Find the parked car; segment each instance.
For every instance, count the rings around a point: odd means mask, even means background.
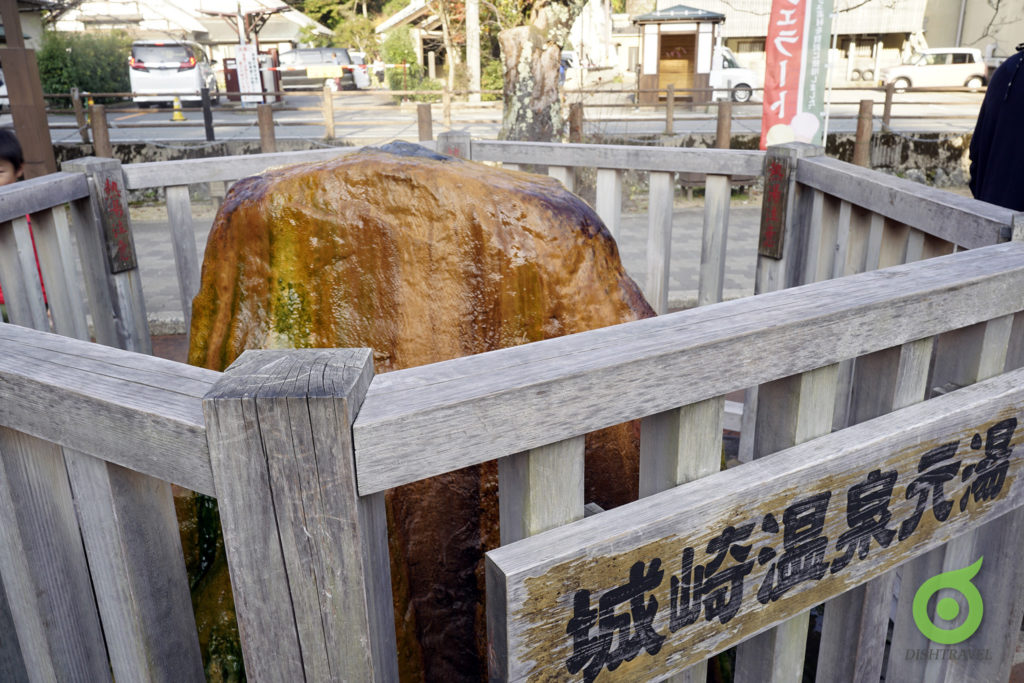
[[[303,89],[319,89],[325,86],[333,90],[346,89],[354,89],[356,85],[352,70],[342,68],[353,64],[347,48],[301,48],[282,53],[279,57],[279,67],[281,75],[281,85],[284,90]]]
[[[169,41],[141,40],[132,44],[129,62],[130,69],[129,73],[134,102],[141,105],[156,103],[172,103],[176,93],[181,93],[181,101],[201,101],[201,88],[208,87],[212,102],[219,102],[219,92],[213,66],[215,62],[209,60],[203,48],[197,43],[185,41]]]
[[[370,87],[370,78],[365,59],[365,53],[353,51],[348,51],[353,64],[352,71],[354,79],[355,87],[359,89],[365,89]]]
[[[10,106],[6,82],[4,78],[2,70],[0,70],[0,113],[8,111]]]
[[[759,75],[750,69],[741,67],[730,49],[723,46],[714,48],[712,67],[709,77],[709,86],[715,90],[712,99],[717,100],[724,100],[731,99],[736,102],[743,103],[750,101],[753,96],[754,91],[762,87],[762,80]]]
[[[923,50],[913,55],[902,64],[880,70],[880,84],[884,86],[892,82],[897,90],[902,90],[908,87],[941,87],[945,86],[979,88],[987,82],[987,68],[980,50],[972,48],[932,48]]]

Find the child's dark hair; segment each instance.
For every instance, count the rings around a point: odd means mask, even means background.
[[[10,162],[14,167],[16,171],[22,168],[24,161],[22,149],[20,144],[14,132],[9,128],[0,128],[0,160],[5,160]]]

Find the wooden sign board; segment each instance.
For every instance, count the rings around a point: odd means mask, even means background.
[[[1016,371],[832,434],[785,451],[500,548],[487,555],[487,589],[493,675],[506,680],[653,680],[683,669],[852,588],[1022,504],[1021,476],[1024,430],[1024,371]]]
[[[782,258],[789,197],[789,190],[792,174],[795,169],[795,160],[787,155],[774,153],[771,149],[766,155],[764,161],[764,189],[758,248],[758,255],[778,260]]]

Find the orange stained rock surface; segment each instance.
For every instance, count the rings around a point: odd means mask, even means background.
[[[383,149],[367,149],[325,162],[277,169],[237,182],[227,196],[208,239],[200,291],[193,304],[189,363],[223,371],[245,349],[324,347],[372,347],[377,374],[607,326],[654,315],[634,282],[624,273],[614,241],[591,208],[549,177],[499,169],[431,153],[418,146],[395,143]],[[485,676],[482,553],[498,544],[496,467],[491,463],[408,485],[389,493],[388,514],[402,680],[478,680]],[[638,426],[628,423],[587,436],[586,498],[608,507],[636,498]]]

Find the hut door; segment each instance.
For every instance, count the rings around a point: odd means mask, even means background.
[[[659,89],[664,91],[670,83],[674,86],[676,92],[692,88],[694,79],[696,55],[696,37],[695,33],[673,34],[661,33],[660,38],[659,63]],[[692,93],[683,93],[683,97],[692,97]]]

